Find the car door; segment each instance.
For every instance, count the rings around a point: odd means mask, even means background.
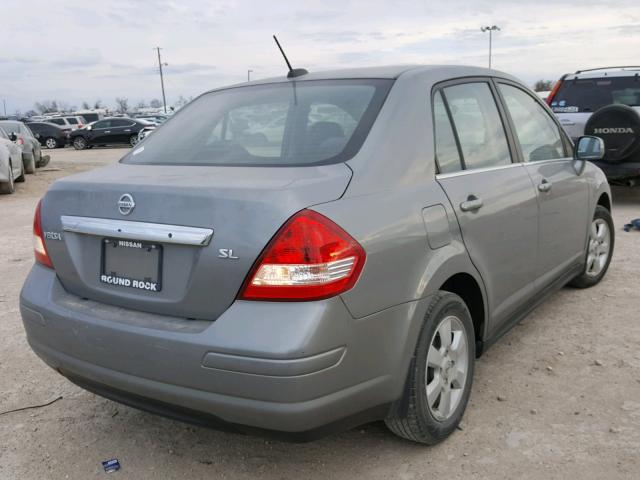
[[[438,173],[437,178],[453,206],[469,256],[482,277],[487,292],[490,316],[490,334],[511,318],[518,308],[533,295],[535,287],[535,267],[537,259],[537,206],[536,195],[531,179],[522,164],[513,161],[512,151],[514,147],[505,129],[495,96],[495,91],[490,79],[476,79],[444,84],[436,93],[433,100],[435,118],[449,118],[456,146],[455,151],[449,143],[445,161],[441,148],[437,148]]]
[[[540,252],[538,262],[538,286],[542,288],[567,271],[571,266],[581,263],[586,245],[587,231],[590,216],[588,187],[587,180],[579,174],[575,167],[571,146],[554,117],[539,100],[517,84],[500,81],[498,87],[515,134],[519,153],[536,188],[540,214],[539,215],[538,243]]]
[[[111,120],[101,120],[93,125],[88,139],[90,144],[94,145],[107,144],[109,143],[109,137],[111,133]]]
[[[132,134],[136,134],[136,132],[131,133],[135,123],[130,120],[126,119],[113,119],[111,126],[111,143],[127,144],[129,143],[129,139]]]

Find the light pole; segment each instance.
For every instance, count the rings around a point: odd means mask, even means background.
[[[248,69],[247,72],[247,80],[249,83],[250,79],[250,75],[253,71],[252,69]]]
[[[500,31],[499,27],[495,25],[491,26],[485,26],[481,27],[481,31],[484,32],[488,31],[489,33],[489,68],[491,68],[492,46],[492,32],[495,31]]]
[[[161,61],[161,57],[160,52],[161,48],[160,47],[156,47],[158,60],[159,70],[161,83],[163,102],[163,107],[165,115],[167,113],[166,102],[165,91],[163,77],[163,66],[168,66],[168,63],[164,63]]]

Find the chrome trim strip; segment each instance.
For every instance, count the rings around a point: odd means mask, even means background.
[[[454,172],[442,174],[436,174],[436,179],[443,179],[460,176],[491,171],[495,171],[500,170],[517,167],[521,167],[525,164],[520,162],[515,162],[508,165],[502,165],[498,166],[481,168],[473,169],[461,170]]]
[[[134,240],[165,243],[200,246],[205,246],[209,244],[213,235],[213,229],[152,223],[73,216],[61,216],[63,231],[83,234]]]

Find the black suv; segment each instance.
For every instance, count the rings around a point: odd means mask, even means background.
[[[70,139],[75,149],[80,150],[93,146],[114,145],[126,145],[133,146],[137,144],[138,140],[138,133],[142,130],[151,126],[148,122],[130,118],[115,117],[113,118],[108,118],[94,122],[80,129],[73,131],[70,135]]]
[[[49,149],[64,147],[68,142],[69,137],[67,131],[55,124],[40,122],[31,122],[27,124],[41,145]]]

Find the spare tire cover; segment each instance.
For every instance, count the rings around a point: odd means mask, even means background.
[[[602,138],[605,144],[605,152],[604,161],[610,163],[620,163],[631,159],[636,152],[640,151],[640,115],[631,107],[620,104],[614,104],[599,109],[590,117],[585,126],[585,135],[592,135]]]

